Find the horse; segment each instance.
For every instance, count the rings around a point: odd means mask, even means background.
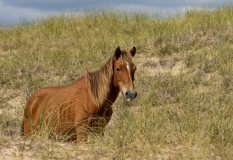
[[[117,47],[114,53],[100,69],[94,72],[88,72],[88,71],[75,82],[66,86],[54,86],[42,88],[33,93],[28,100],[24,109],[23,121],[21,129],[22,136],[29,136],[41,128],[40,124],[44,123],[52,128],[50,132],[57,133],[67,133],[71,131],[74,135],[73,141],[82,142],[87,141],[89,127],[94,129],[92,131],[104,135],[104,128],[110,120],[113,113],[112,106],[121,91],[126,101],[129,101],[137,97],[137,93],[134,88],[134,74],[136,70],[136,67],[132,61],[132,57],[134,57],[136,53],[136,48],[134,47],[128,51],[119,49],[121,47]]]

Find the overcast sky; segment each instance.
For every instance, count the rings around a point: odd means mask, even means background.
[[[101,8],[111,8],[119,10],[134,11],[148,11],[153,13],[166,14],[174,14],[178,12],[180,13],[185,11],[187,9],[194,8],[192,7],[198,8],[207,7],[214,8],[222,6],[228,4],[233,4],[233,0],[117,0],[71,0],[0,0],[0,26],[4,26],[17,24],[23,21],[31,22],[36,20],[42,17],[46,17],[47,15],[63,13],[78,12],[85,12]]]

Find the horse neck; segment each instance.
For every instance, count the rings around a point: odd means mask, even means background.
[[[112,83],[111,89],[107,97],[107,101],[108,101],[112,104],[115,102],[118,96],[120,91],[119,88],[115,87]]]
[[[119,93],[119,89],[113,86],[112,79],[113,81],[113,72],[112,70],[113,60],[111,57],[102,68],[101,66],[101,69],[95,72],[88,72],[86,76],[87,80],[87,83],[90,88],[90,96],[92,101],[99,107],[103,106],[105,102],[106,103],[108,101],[112,104],[116,99]]]

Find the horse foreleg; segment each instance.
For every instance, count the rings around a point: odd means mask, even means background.
[[[83,142],[87,141],[87,125],[84,123],[80,124],[77,128],[76,126],[76,131],[77,143]]]
[[[105,110],[103,115],[104,121],[101,131],[101,133],[104,137],[104,129],[109,122],[112,116],[113,112],[112,107],[110,107],[106,109]]]
[[[110,108],[106,109],[103,116],[104,116],[106,122],[106,126],[110,120],[113,113],[112,107],[108,107]]]
[[[104,130],[106,126],[110,120],[113,112],[111,107],[109,108],[104,108],[102,114],[102,115],[95,116],[92,120],[91,125],[93,131],[97,134],[101,136],[104,136]]]
[[[76,125],[76,129],[77,143],[88,141],[87,140],[87,132],[89,127],[91,123],[92,116],[89,116],[88,119],[81,121],[77,127]]]

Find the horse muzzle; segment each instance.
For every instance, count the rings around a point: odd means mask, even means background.
[[[126,101],[129,101],[135,98],[136,98],[137,94],[137,92],[133,90],[129,90],[124,93],[124,98],[125,96]]]

